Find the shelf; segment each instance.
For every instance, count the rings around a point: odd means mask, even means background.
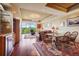
[[[0,22],[3,23],[11,23],[9,22]]]

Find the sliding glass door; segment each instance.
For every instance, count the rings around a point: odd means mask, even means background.
[[[21,30],[22,28],[22,34],[27,34],[32,32],[36,32],[36,23],[32,21],[22,21]]]

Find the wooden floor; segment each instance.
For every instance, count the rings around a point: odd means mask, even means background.
[[[43,56],[54,56],[55,54],[53,50],[52,51],[48,51],[48,48],[45,47],[47,46],[43,44],[42,46],[40,41],[39,43],[38,43],[36,38],[32,37],[33,38],[28,38],[24,39],[26,38],[19,40],[21,41],[17,44],[15,46],[11,55],[12,56],[40,56],[38,55]],[[64,56],[68,55],[69,56],[79,56],[79,43],[75,43],[75,45],[78,47],[75,48],[72,44],[71,48],[72,47],[71,49],[67,49],[67,50],[63,48],[62,52],[61,50],[62,53],[61,55],[59,52],[58,53],[56,49],[56,55],[59,55],[57,54]],[[36,43],[37,41],[37,45]]]
[[[35,38],[30,38],[32,39],[24,39],[20,40],[20,43],[16,44],[16,45],[11,55],[12,56],[35,56],[39,55],[37,51],[33,45],[34,42],[35,44],[36,40]]]

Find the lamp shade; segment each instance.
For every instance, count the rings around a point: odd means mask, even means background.
[[[54,25],[52,28],[53,29],[55,29]]]

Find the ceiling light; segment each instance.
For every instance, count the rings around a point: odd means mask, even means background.
[[[24,16],[21,18],[25,19],[29,19],[29,17],[28,16]]]
[[[35,18],[40,18],[40,15],[36,14],[32,14],[28,17]]]

